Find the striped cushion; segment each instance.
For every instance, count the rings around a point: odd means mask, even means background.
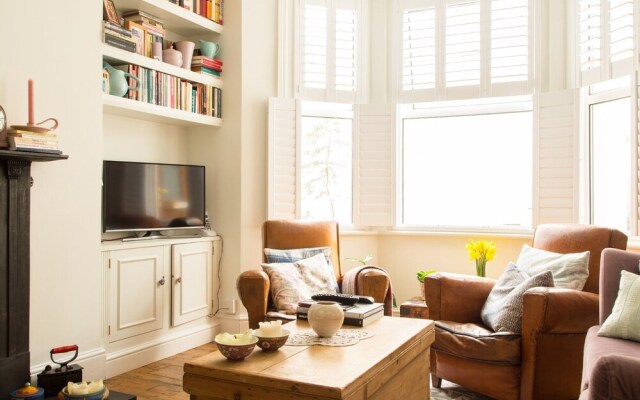
[[[623,270],[621,274],[620,286],[616,300],[611,313],[604,322],[598,332],[598,336],[603,336],[617,338],[627,339],[640,342],[640,276]]]
[[[544,271],[552,271],[555,287],[579,290],[583,289],[589,275],[589,260],[590,252],[562,254],[539,249],[524,245],[516,263],[520,268],[531,276],[538,274]]]

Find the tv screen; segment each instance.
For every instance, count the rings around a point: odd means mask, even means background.
[[[151,231],[205,227],[205,166],[150,163],[115,161],[103,161],[103,232],[136,231]]]

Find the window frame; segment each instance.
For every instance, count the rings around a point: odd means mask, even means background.
[[[458,101],[404,104],[398,105],[398,109],[396,143],[396,203],[395,218],[396,222],[394,229],[410,231],[442,232],[479,233],[506,234],[531,234],[535,220],[534,216],[535,200],[536,193],[533,189],[533,183],[535,175],[534,168],[535,162],[532,149],[531,182],[532,180],[531,227],[510,227],[505,225],[497,226],[470,226],[428,225],[406,224],[403,218],[404,190],[403,155],[404,120],[421,118],[466,116],[475,115],[502,114],[517,112],[530,112],[532,116],[531,135],[532,147],[536,133],[534,120],[535,116],[534,97],[525,95],[502,98],[488,98],[480,99],[488,102],[484,104],[476,104],[472,106],[462,107],[457,106]]]
[[[638,218],[638,170],[637,166],[638,158],[637,144],[638,140],[638,131],[632,128],[638,124],[638,114],[637,97],[638,85],[633,73],[629,78],[629,85],[609,89],[591,93],[593,85],[581,87],[581,114],[580,145],[580,202],[579,217],[581,222],[587,224],[593,224],[592,171],[591,159],[593,154],[592,143],[592,125],[591,106],[626,98],[630,98],[630,119],[629,123],[630,135],[629,153],[631,170],[630,181],[632,188],[630,192],[630,216],[629,236],[637,236],[639,223]]]

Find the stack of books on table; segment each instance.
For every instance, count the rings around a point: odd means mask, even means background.
[[[219,60],[211,58],[201,55],[197,55],[192,58],[191,70],[193,71],[216,76],[220,76],[222,69],[223,62]]]
[[[344,311],[345,318],[343,324],[364,327],[381,318],[384,314],[384,304],[380,303],[366,304],[358,303],[352,306],[346,305],[341,305]],[[303,300],[298,303],[296,315],[298,319],[302,319],[306,320],[308,317],[308,313],[310,306],[316,301],[310,300]]]
[[[37,152],[57,154],[62,154],[62,152],[59,148],[57,135],[51,131],[44,132],[35,130],[34,131],[28,130],[29,126],[21,126],[18,128],[11,126],[7,132],[7,138],[9,149],[13,150],[22,151]]]
[[[111,46],[116,47],[131,52],[136,52],[136,42],[132,35],[132,32],[117,24],[107,21],[103,21],[103,37],[104,43],[108,44]]]

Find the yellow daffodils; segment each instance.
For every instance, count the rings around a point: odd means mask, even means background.
[[[468,253],[471,260],[475,260],[476,266],[476,271],[477,275],[481,277],[485,277],[485,271],[486,263],[494,258],[496,250],[495,242],[485,241],[484,240],[478,241],[470,240],[466,247]]]

